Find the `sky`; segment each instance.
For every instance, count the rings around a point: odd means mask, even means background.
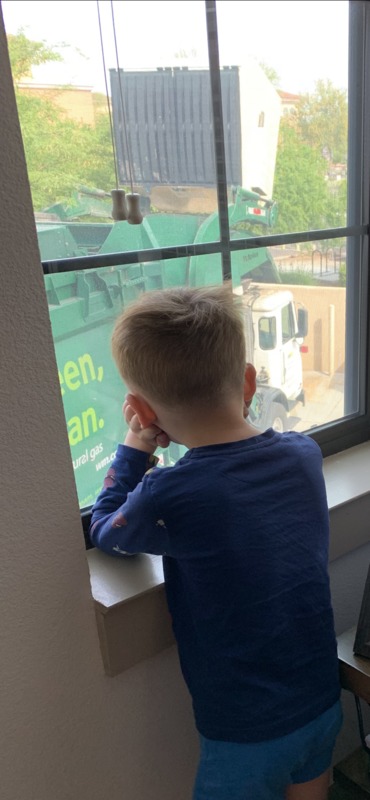
[[[40,83],[69,83],[106,92],[98,22],[98,5],[100,12],[106,68],[115,68],[117,64],[112,21],[112,7],[115,24],[119,66],[125,69],[147,69],[162,66],[208,66],[204,2],[200,0],[116,0],[102,0],[98,3],[93,0],[3,0],[2,6],[7,33],[16,33],[21,27],[29,38],[44,41],[62,52],[64,62],[36,67],[33,74],[34,80]],[[220,65],[241,65],[248,55],[273,68],[279,77],[279,88],[292,93],[314,92],[316,80],[329,78],[336,87],[345,89],[347,85],[348,0],[218,0],[217,7],[220,59]]]

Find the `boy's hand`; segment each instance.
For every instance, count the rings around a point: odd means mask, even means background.
[[[130,395],[128,395],[123,405],[123,415],[129,427],[129,430],[125,438],[124,444],[150,454],[153,454],[158,446],[165,448],[169,446],[170,440],[166,433],[154,424],[144,428],[140,423],[139,418],[129,402]]]

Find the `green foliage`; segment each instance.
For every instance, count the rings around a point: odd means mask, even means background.
[[[28,39],[21,30],[15,35],[8,35],[8,42],[17,102],[34,208],[40,210],[57,202],[70,199],[77,186],[81,184],[109,191],[115,186],[115,178],[109,120],[106,103],[103,96],[97,95],[93,98],[96,115],[96,123],[94,127],[69,119],[59,106],[50,99],[32,96],[17,87],[17,82],[31,73],[32,66],[52,61],[60,61],[62,56],[56,51],[46,46],[44,42],[38,42]],[[64,90],[55,90],[55,98]]]
[[[8,34],[7,38],[8,42],[9,56],[12,70],[13,80],[17,82],[31,75],[32,66],[37,66],[49,62],[62,61],[62,55],[55,50],[51,48],[43,41],[39,42],[28,39],[23,29],[20,29],[17,34]]]
[[[86,149],[85,170],[86,178],[83,182],[108,192],[116,186],[115,177],[114,162],[108,113],[101,113],[96,116],[95,128],[88,127],[86,131]]]
[[[110,191],[115,184],[115,178],[108,116],[102,114],[98,116],[96,126],[94,127],[71,120],[51,101],[30,96],[17,91],[17,101],[30,183],[35,210],[40,210],[57,202],[69,199],[79,184]]]
[[[317,82],[315,92],[310,95],[303,96],[293,119],[285,118],[281,120],[274,186],[274,197],[278,205],[278,221],[275,231],[282,232],[342,227],[346,225],[347,197],[347,180],[336,181],[329,178],[329,163],[345,163],[347,155],[347,99],[345,91],[335,88],[331,82],[322,80]]]
[[[301,141],[297,130],[284,118],[280,125],[280,131],[274,183],[274,195],[278,208],[278,217],[274,232],[282,233],[293,231],[314,230],[325,226],[327,194],[327,189],[325,180],[326,162],[319,152]]]
[[[316,149],[329,160],[334,163],[345,163],[347,158],[347,142],[348,114],[347,93],[343,90],[334,87],[330,80],[318,80],[316,84],[314,93],[304,95],[298,107],[298,126],[303,141],[308,145]]]
[[[328,227],[345,227],[347,223],[347,180],[344,179],[338,182],[332,181],[328,181],[327,186],[326,217]],[[337,240],[336,245],[340,244]]]
[[[279,271],[280,280],[282,284],[299,285],[317,285],[317,282],[313,276],[309,273],[303,270],[293,270],[289,271]]]

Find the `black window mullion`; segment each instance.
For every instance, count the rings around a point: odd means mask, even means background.
[[[349,63],[348,144],[348,173],[347,224],[352,225],[369,224],[369,196],[370,174],[369,145],[370,131],[370,96],[368,76],[370,68],[370,13],[369,4],[365,2],[349,2]],[[358,410],[362,412],[366,411],[366,389],[369,373],[367,346],[367,323],[369,314],[368,299],[368,273],[369,267],[368,236],[349,238],[347,250],[346,313],[346,335],[344,405],[344,414],[350,414]]]
[[[226,280],[231,278],[230,235],[229,226],[227,186],[226,161],[222,106],[222,98],[218,38],[216,4],[215,0],[205,0],[207,35],[212,105],[216,174],[220,237],[220,247],[222,259],[223,278]]]
[[[44,274],[91,269],[149,262],[159,260],[169,260],[175,258],[218,253],[222,253],[223,247],[220,241],[201,243],[131,251],[124,251],[99,255],[81,256],[50,260],[42,262]],[[284,244],[314,241],[347,237],[365,236],[370,233],[369,226],[359,225],[346,228],[341,228],[270,235],[231,240],[228,244],[229,252],[265,247],[280,246]]]

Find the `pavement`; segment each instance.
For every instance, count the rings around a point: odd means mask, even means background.
[[[289,427],[290,429],[302,432],[341,418],[344,413],[344,373],[336,373],[330,376],[320,372],[305,372],[303,378],[303,383],[305,391],[305,405],[298,403],[296,407],[291,411],[289,419],[290,423]]]

